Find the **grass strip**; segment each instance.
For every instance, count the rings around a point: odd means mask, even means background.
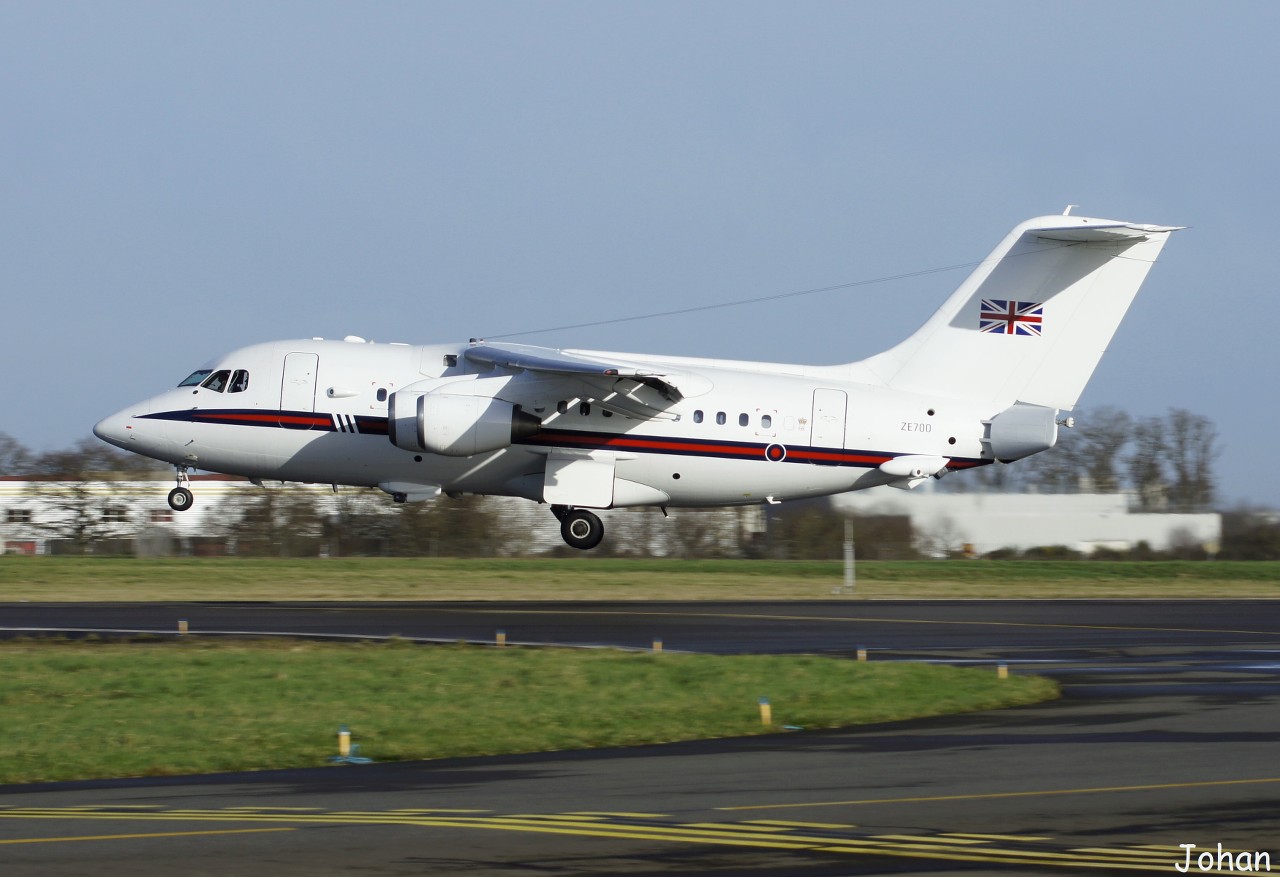
[[[177,558],[163,559],[0,556],[0,601],[381,600],[671,600],[828,599],[843,580],[842,563],[815,561],[635,559],[588,556],[568,558]],[[1280,598],[1280,562],[955,560],[949,561],[869,561],[857,563],[857,599],[1089,598]]]
[[[0,783],[9,783],[316,766],[336,753],[337,728],[346,723],[365,756],[388,761],[620,746],[767,733],[788,725],[828,728],[1027,704],[1057,697],[1057,684],[1043,678],[1017,675],[1001,681],[994,670],[905,663],[864,663],[814,656],[720,656],[458,646],[419,646],[406,643],[214,642],[193,640],[171,642],[21,641],[0,644]],[[763,727],[758,702],[762,696],[770,699],[774,726]]]

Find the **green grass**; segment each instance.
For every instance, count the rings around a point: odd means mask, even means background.
[[[346,723],[365,756],[384,761],[615,746],[766,733],[787,724],[824,728],[1024,704],[1056,697],[1056,684],[1043,678],[1014,676],[1000,681],[994,670],[899,663],[860,663],[820,657],[721,656],[410,645],[403,642],[354,644],[221,642],[191,640],[165,643],[13,642],[0,644],[0,783],[194,773],[323,765],[336,751],[337,729]],[[771,700],[774,728],[762,727],[758,698]]]
[[[622,559],[586,555],[559,559],[355,558],[316,559],[212,558],[137,559],[133,558],[0,557],[0,601],[367,600],[491,600],[826,599],[842,581],[841,563],[737,560]],[[858,563],[856,597],[912,599],[979,598],[1179,598],[1280,597],[1280,562],[954,560],[950,561],[875,561]]]

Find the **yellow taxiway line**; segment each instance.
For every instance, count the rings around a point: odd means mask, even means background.
[[[949,795],[859,799],[819,802],[803,802],[733,806],[714,808],[720,811],[741,811],[795,809],[801,808],[937,802],[950,801],[1094,794],[1258,784],[1280,783],[1280,777],[1227,780],[1193,781],[1189,782],[1067,789],[1056,789]]]
[[[296,831],[291,827],[189,831],[176,832],[99,835],[0,839],[0,845],[77,842],[136,839],[186,837]]]

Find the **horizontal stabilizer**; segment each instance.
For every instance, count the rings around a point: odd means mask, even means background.
[[[1179,230],[1185,227],[1176,227],[1132,224],[1128,223],[1113,223],[1082,227],[1076,225],[1038,229],[1035,233],[1036,238],[1047,241],[1111,243],[1146,240],[1153,234],[1166,233]]]

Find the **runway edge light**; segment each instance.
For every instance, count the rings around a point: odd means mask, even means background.
[[[372,764],[372,759],[359,755],[359,744],[351,744],[351,733],[348,725],[340,725],[338,732],[338,741],[339,755],[330,757],[329,762],[337,764]]]

